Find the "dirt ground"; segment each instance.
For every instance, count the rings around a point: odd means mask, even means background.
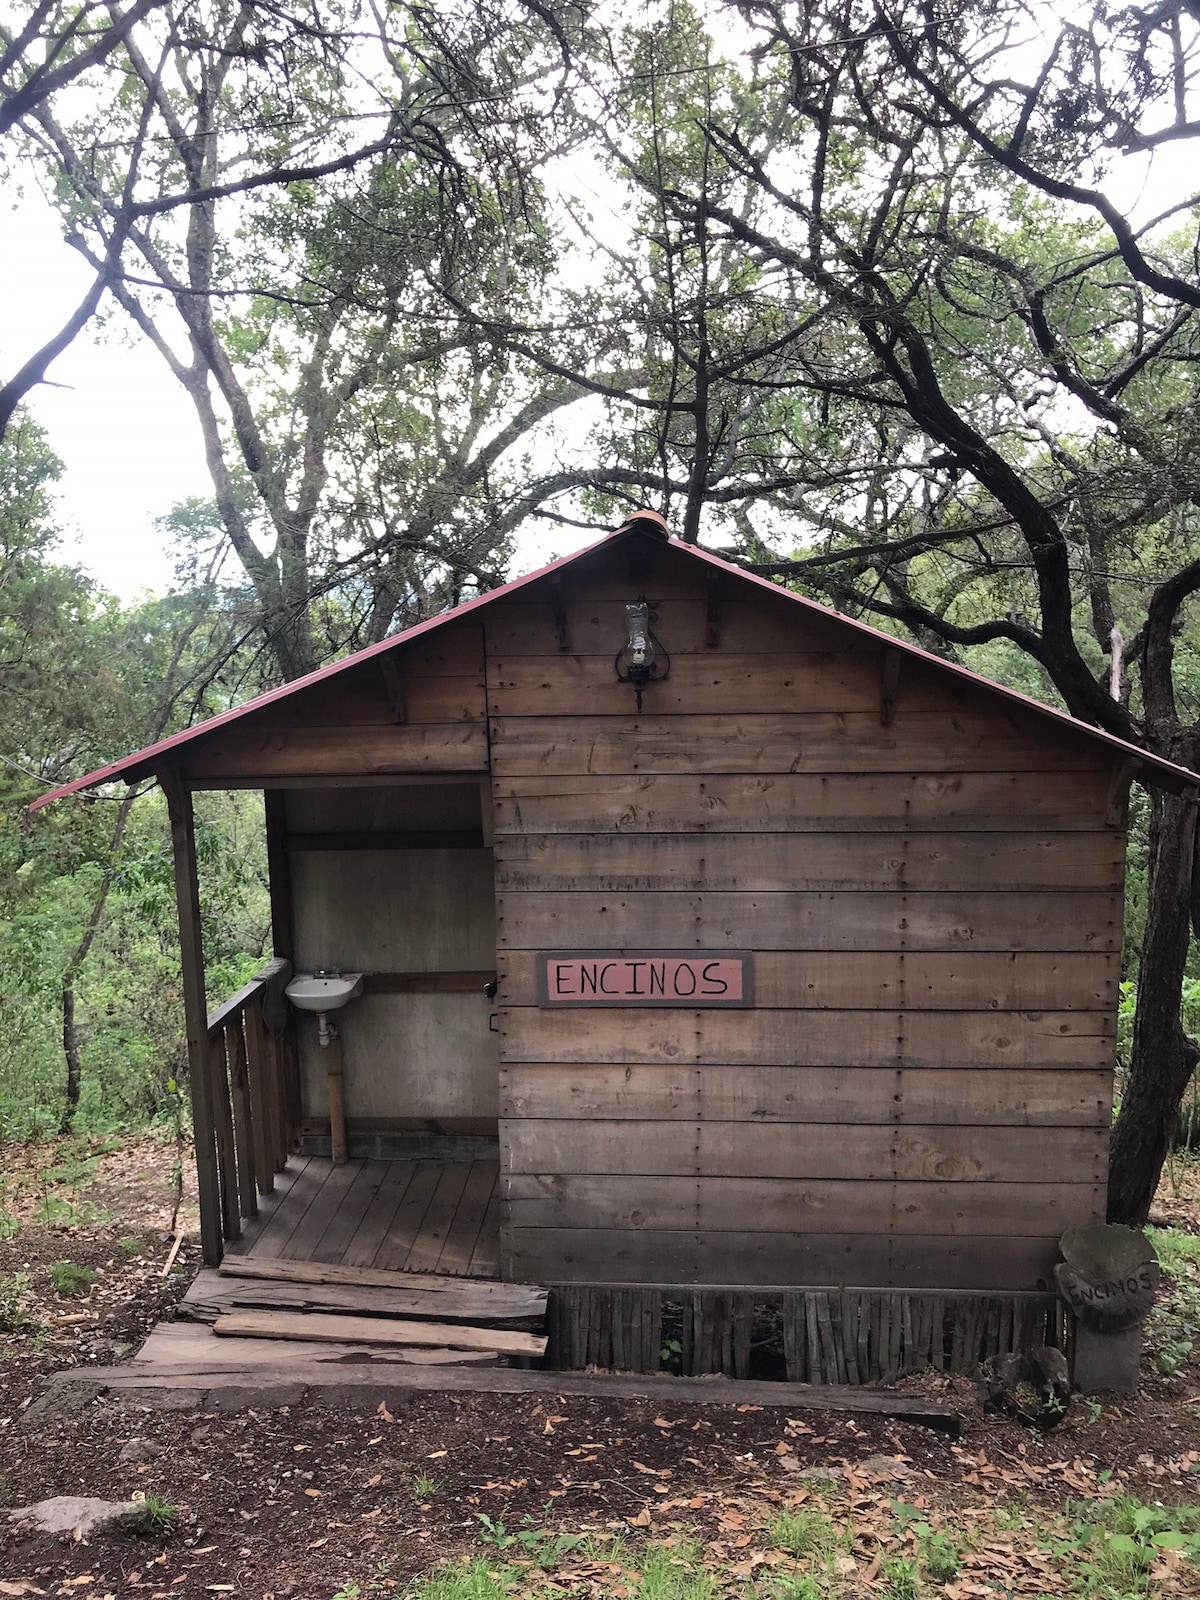
[[[0,1506],[19,1506],[55,1493],[149,1498],[168,1525],[151,1538],[105,1537],[86,1545],[0,1536],[0,1595],[203,1596],[213,1594],[306,1600],[399,1592],[445,1557],[477,1553],[532,1569],[523,1594],[637,1595],[616,1563],[595,1559],[596,1539],[697,1540],[721,1574],[720,1592],[770,1597],[810,1592],[780,1585],[792,1558],[780,1547],[780,1514],[811,1504],[833,1509],[847,1531],[835,1593],[898,1595],[889,1553],[913,1545],[912,1528],[952,1528],[965,1553],[954,1579],[922,1590],[960,1600],[993,1595],[1121,1592],[1079,1585],[1080,1508],[1130,1493],[1168,1518],[1195,1504],[1200,1457],[1200,1362],[1187,1355],[1168,1377],[1150,1367],[1137,1401],[1102,1406],[1078,1400],[1061,1426],[1046,1435],[985,1415],[975,1383],[936,1377],[918,1385],[959,1412],[964,1426],[957,1442],[922,1427],[879,1419],[750,1406],[683,1406],[556,1397],[424,1394],[361,1415],[309,1406],[236,1412],[154,1411],[104,1400],[56,1421],[32,1424],[23,1415],[49,1374],[68,1365],[109,1365],[127,1357],[148,1325],[168,1314],[197,1264],[194,1244],[184,1244],[176,1269],[161,1276],[174,1236],[173,1148],[148,1138],[24,1150],[5,1165],[0,1207],[17,1231],[0,1244],[0,1338]],[[1133,1594],[1200,1595],[1197,1567],[1176,1549],[1154,1550]],[[1164,1194],[1160,1211],[1174,1226],[1200,1232],[1200,1183],[1190,1175]],[[588,1535],[590,1558],[544,1559],[547,1537]],[[195,1228],[188,1177],[179,1225]],[[63,1272],[64,1261],[96,1274],[85,1282]]]

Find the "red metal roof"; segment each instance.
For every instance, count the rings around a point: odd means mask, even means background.
[[[606,543],[640,533],[662,538],[670,547],[711,568],[869,636],[888,646],[1070,729],[1073,733],[1099,742],[1123,758],[1140,764],[1140,777],[1157,778],[1161,785],[1173,790],[1200,785],[1200,776],[1126,741],[954,663],[948,662],[913,644],[837,611],[670,536],[664,519],[656,512],[638,512],[619,528],[582,549],[342,659],[248,701],[49,792],[32,802],[32,811],[66,796],[130,774],[155,763],[158,758],[218,729],[350,669],[371,658],[400,647],[520,591],[582,559]]]

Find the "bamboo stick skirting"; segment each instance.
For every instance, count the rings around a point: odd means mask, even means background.
[[[984,1361],[1011,1352],[1028,1353],[1047,1344],[1066,1346],[1067,1321],[1053,1295],[903,1293],[859,1290],[803,1290],[776,1292],[707,1289],[566,1285],[551,1289],[547,1314],[548,1366],[564,1371],[593,1366],[610,1370],[648,1372],[676,1366],[688,1377],[714,1372],[741,1379],[750,1376],[752,1348],[766,1342],[781,1343],[787,1382],[857,1385],[885,1381],[929,1369],[964,1375],[975,1372]]]

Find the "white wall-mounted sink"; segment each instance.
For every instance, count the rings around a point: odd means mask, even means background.
[[[286,987],[286,994],[294,1006],[305,1012],[323,1013],[339,1009],[363,991],[363,975],[359,973],[329,974],[325,973],[307,974],[302,973],[293,978]]]

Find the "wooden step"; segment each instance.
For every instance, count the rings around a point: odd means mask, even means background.
[[[260,1369],[272,1373],[280,1382],[287,1381],[294,1367],[324,1370],[328,1381],[398,1365],[427,1367],[472,1364],[496,1364],[496,1353],[432,1348],[389,1348],[385,1353],[377,1346],[351,1342],[314,1344],[306,1341],[214,1336],[213,1329],[192,1323],[157,1324],[125,1371],[153,1382],[162,1373],[194,1372],[198,1377],[234,1370]]]
[[[211,1323],[220,1315],[240,1309],[275,1311],[345,1313],[378,1317],[404,1317],[522,1328],[540,1332],[544,1322],[544,1291],[503,1296],[478,1293],[482,1285],[473,1280],[450,1278],[432,1288],[412,1287],[396,1274],[388,1287],[252,1279],[226,1275],[207,1268],[201,1269],[179,1305],[180,1314],[192,1320]]]
[[[544,1317],[549,1290],[537,1285],[427,1273],[391,1271],[271,1257],[225,1255],[219,1267],[220,1277],[299,1285],[335,1286],[355,1289],[378,1288],[409,1294],[418,1292],[445,1297],[446,1315],[501,1321],[521,1321]],[[463,1311],[449,1309],[452,1305],[471,1308]]]
[[[235,1311],[219,1315],[212,1327],[215,1335],[383,1346],[429,1346],[452,1350],[487,1351],[515,1356],[540,1357],[545,1354],[546,1337],[509,1329],[494,1329],[457,1324],[328,1314],[263,1311]]]
[[[341,1357],[342,1346],[262,1341],[259,1346],[269,1356],[250,1365],[240,1353],[256,1344],[253,1340],[216,1339],[204,1328],[177,1324],[157,1327],[151,1339],[171,1328],[202,1343],[199,1360],[188,1360],[181,1341],[173,1362],[163,1346],[160,1359],[110,1368],[79,1367],[59,1374],[55,1383],[101,1385],[114,1392],[131,1389],[208,1390],[297,1385],[311,1389],[310,1400],[344,1404],[350,1390],[362,1394],[361,1404],[372,1412],[382,1399],[393,1407],[403,1393],[494,1393],[545,1397],[574,1396],[602,1401],[647,1401],[660,1408],[669,1405],[759,1406],[771,1412],[875,1414],[923,1424],[955,1438],[961,1430],[957,1413],[920,1395],[872,1387],[852,1388],[715,1377],[683,1378],[666,1374],[592,1373],[527,1370],[492,1362],[437,1365],[402,1358],[399,1349],[360,1353],[351,1361]],[[222,1363],[221,1351],[238,1350],[237,1361]]]

